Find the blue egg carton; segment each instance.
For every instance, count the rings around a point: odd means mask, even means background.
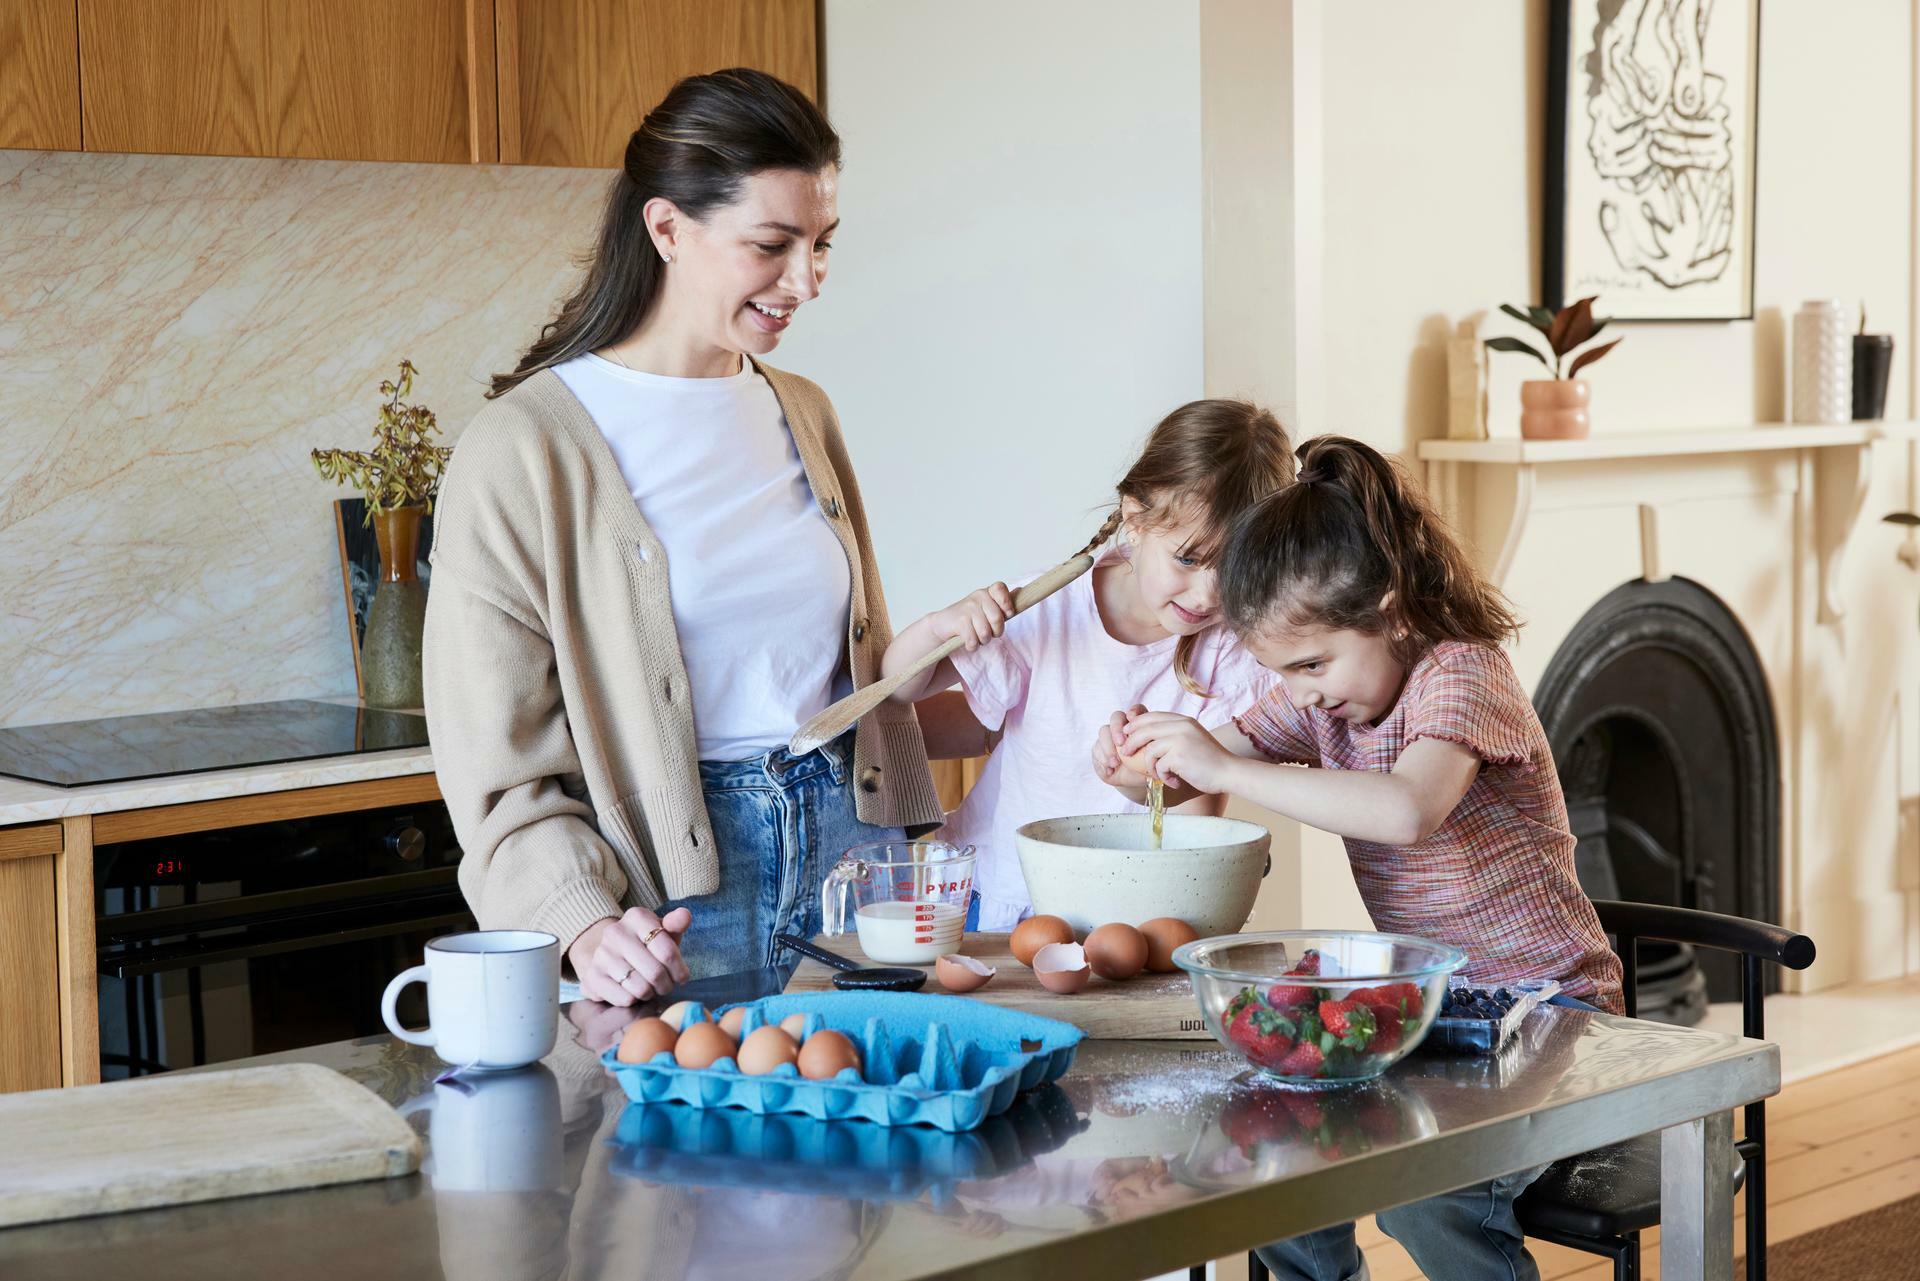
[[[891,1127],[860,1120],[824,1121],[797,1114],[757,1114],[735,1109],[695,1109],[672,1104],[628,1103],[611,1138],[610,1168],[619,1174],[678,1185],[737,1186],[810,1195],[829,1185],[840,1195],[866,1201],[916,1201],[925,1198],[938,1210],[950,1202],[957,1182],[995,1177],[1028,1164],[1034,1156],[1057,1148],[1086,1125],[1059,1087],[1048,1085],[1020,1095],[1006,1112],[986,1118],[976,1130],[952,1133],[925,1127]]]
[[[736,1108],[760,1114],[795,1113],[821,1120],[867,1120],[883,1127],[928,1125],[950,1133],[970,1130],[1010,1107],[1018,1094],[1058,1079],[1069,1069],[1083,1033],[1073,1025],[960,997],[898,992],[822,992],[775,996],[744,1004],[741,1040],[762,1025],[779,1023],[795,1013],[805,1016],[803,1039],[824,1028],[842,1032],[860,1049],[863,1071],[847,1068],[830,1080],[809,1081],[788,1063],[763,1076],[746,1076],[730,1056],[702,1070],[679,1067],[668,1050],[643,1063],[624,1064],[610,1047],[601,1060],[636,1104],[680,1103],[699,1108]],[[715,1020],[734,1006],[714,1010],[695,1004],[686,1021]]]

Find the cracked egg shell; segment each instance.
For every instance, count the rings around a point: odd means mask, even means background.
[[[948,954],[938,957],[935,967],[935,977],[942,987],[953,993],[967,993],[982,987],[996,975],[997,969],[974,958],[958,954]]]
[[[1020,922],[1009,936],[1009,946],[1013,955],[1021,964],[1032,967],[1036,955],[1041,948],[1050,944],[1074,942],[1074,933],[1070,924],[1059,916],[1037,915]]]
[[[1032,968],[1038,981],[1049,991],[1058,994],[1074,994],[1084,989],[1092,973],[1084,949],[1077,943],[1049,943],[1034,954]]]

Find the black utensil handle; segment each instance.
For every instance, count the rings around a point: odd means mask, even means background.
[[[856,962],[794,936],[783,933],[775,936],[775,942],[789,949],[816,960],[837,970],[850,972],[861,968]]]

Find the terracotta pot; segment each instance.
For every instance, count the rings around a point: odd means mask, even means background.
[[[1589,400],[1590,386],[1585,379],[1528,380],[1521,385],[1522,412],[1520,422],[1521,436],[1528,439],[1582,439],[1590,434]]]

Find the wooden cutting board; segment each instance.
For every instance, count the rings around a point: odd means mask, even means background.
[[[409,1174],[419,1166],[422,1143],[398,1113],[373,1093],[331,1069],[312,1064],[288,1064],[237,1070],[166,1075],[86,1086],[0,1096],[0,1227]]]
[[[1143,973],[1120,983],[1093,976],[1085,989],[1074,995],[1055,994],[1041,987],[1034,973],[1013,958],[1006,934],[965,934],[961,952],[995,966],[998,972],[987,985],[967,994],[974,999],[1075,1024],[1092,1039],[1211,1040],[1198,1008],[1188,977],[1184,973],[1164,974]],[[785,990],[789,992],[830,991],[833,969],[807,957],[795,970]],[[855,934],[814,939],[815,944],[863,964],[869,964]],[[924,991],[943,993],[931,966],[920,966],[930,975]]]

